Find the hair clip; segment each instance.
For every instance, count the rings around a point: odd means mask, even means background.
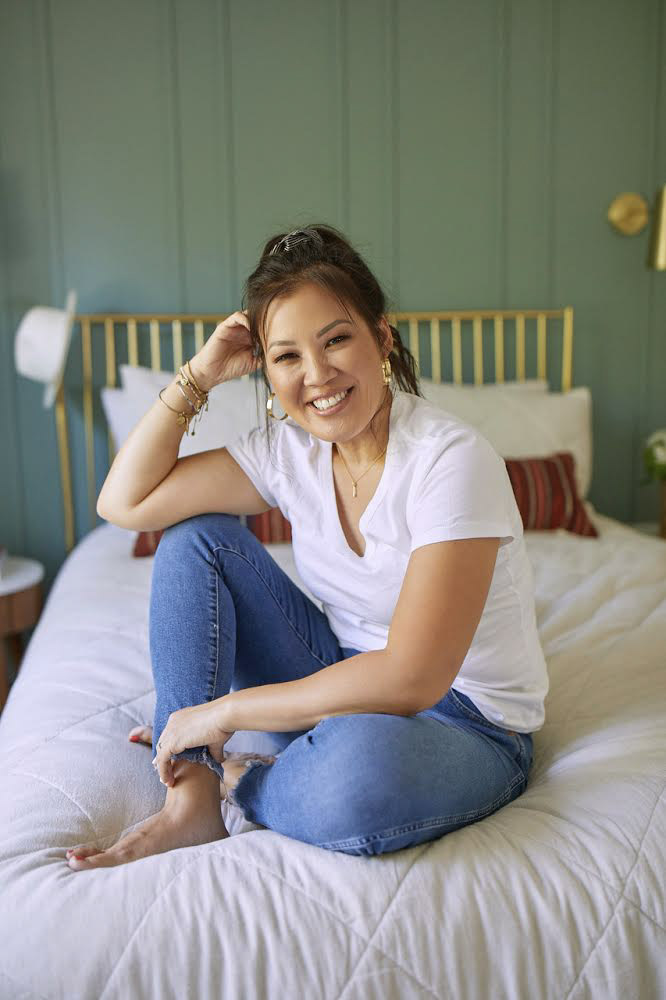
[[[294,247],[309,240],[314,240],[320,247],[324,245],[324,241],[318,232],[313,229],[297,229],[288,234],[280,239],[276,245],[270,250],[269,255],[273,255],[281,250],[288,252]]]

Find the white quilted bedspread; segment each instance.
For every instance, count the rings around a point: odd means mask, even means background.
[[[65,849],[82,841],[108,847],[130,828],[160,809],[165,791],[153,772],[150,749],[127,742],[128,729],[152,717],[154,699],[147,644],[148,593],[153,559],[130,559],[131,535],[106,523],[93,531],[73,551],[56,580],[0,722],[0,997],[84,1000],[167,1000],[174,998],[389,1000],[412,998],[656,1000],[666,996],[666,894],[663,887],[666,834],[666,543],[644,536],[594,512],[601,539],[585,539],[562,532],[526,534],[536,582],[538,623],[551,680],[544,727],[535,736],[535,761],[526,793],[493,815],[426,845],[369,859],[325,851],[248,824],[234,808],[221,806],[232,836],[224,841],[177,850],[114,868],[74,873],[65,862]],[[256,734],[236,733],[229,749],[260,748]],[[271,551],[297,581],[288,546],[272,546]]]

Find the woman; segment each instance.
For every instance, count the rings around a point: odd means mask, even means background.
[[[524,544],[522,525],[504,462],[478,432],[420,397],[413,359],[386,318],[384,293],[365,263],[337,229],[316,224],[268,241],[244,292],[248,307],[225,320],[147,412],[116,456],[97,502],[100,516],[130,530],[166,528],[155,556],[150,601],[150,645],[157,700],[153,727],[131,733],[152,743],[156,770],[166,787],[165,807],[106,851],[81,844],[67,855],[74,870],[121,864],[147,855],[229,836],[221,819],[219,785],[251,822],[326,849],[371,856],[432,840],[494,812],[524,792],[532,759],[532,732],[543,725],[548,679],[536,627],[533,580]],[[181,437],[213,386],[259,368],[268,390],[266,426],[255,428],[225,448],[177,459]],[[290,519],[296,565],[306,586],[322,603],[322,611],[287,576],[238,517],[277,507]],[[223,747],[236,729],[273,734],[274,755],[225,755]],[[276,396],[284,415],[277,418],[273,406]]]

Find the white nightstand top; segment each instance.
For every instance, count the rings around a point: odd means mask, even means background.
[[[36,560],[8,555],[3,566],[0,582],[0,596],[11,594],[29,588],[42,580],[45,571],[43,565]]]

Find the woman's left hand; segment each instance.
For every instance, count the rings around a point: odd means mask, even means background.
[[[234,731],[223,730],[223,714],[219,698],[210,702],[184,708],[171,714],[160,736],[153,764],[163,784],[171,787],[174,781],[171,757],[192,747],[216,745],[220,749],[231,737]]]

